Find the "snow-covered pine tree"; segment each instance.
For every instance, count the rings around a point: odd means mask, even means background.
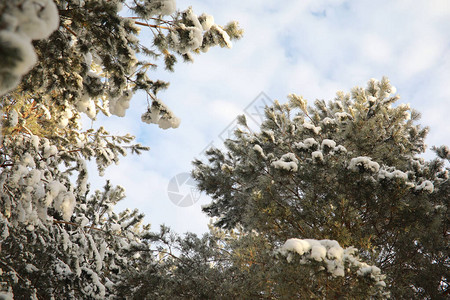
[[[164,129],[178,127],[179,120],[156,95],[159,90],[166,88],[168,84],[152,77],[149,71],[161,62],[171,71],[178,56],[192,62],[192,54],[206,51],[213,46],[231,47],[231,41],[243,35],[235,21],[224,27],[215,24],[211,15],[196,16],[191,8],[177,12],[174,0],[137,1],[113,0],[13,0],[0,2],[0,110],[1,114],[0,159],[0,297],[42,299],[104,299],[116,297],[116,285],[123,280],[122,275],[127,270],[140,267],[136,263],[140,257],[148,257],[147,262],[152,261],[153,253],[140,238],[147,233],[148,227],[140,225],[143,216],[136,211],[117,214],[113,212],[114,205],[123,198],[123,189],[107,184],[103,191],[89,192],[86,160],[95,160],[100,172],[129,152],[138,153],[149,148],[133,143],[133,135],[113,136],[104,128],[83,130],[80,120],[83,113],[94,121],[98,113],[123,117],[134,93],[141,90],[148,94],[148,109],[142,114],[142,121],[157,124]],[[138,38],[141,28],[146,30],[153,42],[152,47],[144,46]]]
[[[393,298],[415,298],[420,297],[443,298],[448,288],[448,202],[450,195],[448,172],[444,162],[449,159],[449,149],[444,146],[435,149],[439,157],[428,162],[420,157],[426,148],[424,141],[427,130],[416,123],[420,115],[406,104],[394,105],[399,97],[387,78],[378,81],[371,79],[366,88],[354,88],[350,94],[339,92],[333,101],[316,100],[314,107],[308,106],[305,99],[297,95],[289,95],[289,104],[276,103],[273,107],[266,108],[266,119],[259,132],[253,132],[247,127],[244,117],[240,118],[241,126],[235,133],[235,138],[225,141],[226,151],[212,149],[208,151],[208,162],[195,161],[193,175],[199,182],[200,189],[207,192],[214,200],[203,210],[210,216],[216,218],[216,226],[231,229],[241,225],[248,232],[255,231],[272,249],[280,246],[290,238],[337,240],[343,248],[355,246],[363,260],[378,267],[387,277],[385,281]],[[324,290],[324,284],[310,285],[313,293]],[[325,286],[338,288],[341,284],[334,285],[330,279]],[[291,277],[303,270],[292,270]],[[262,256],[267,249],[259,249]]]

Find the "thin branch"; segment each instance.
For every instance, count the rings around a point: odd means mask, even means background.
[[[141,22],[137,21],[135,21],[135,24],[139,25],[153,28],[166,29],[170,30],[171,28],[169,27],[154,25]]]
[[[171,21],[166,20],[158,18],[151,17],[148,19],[154,20],[159,22],[173,25],[173,22]],[[144,18],[138,17],[128,17],[128,19],[138,20],[142,20]]]
[[[76,37],[77,37],[77,34],[65,24],[63,24],[63,27],[67,30],[73,35]]]

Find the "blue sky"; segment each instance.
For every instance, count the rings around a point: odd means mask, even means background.
[[[146,220],[155,230],[162,222],[180,233],[191,231],[199,233],[207,230],[208,218],[201,213],[201,206],[210,200],[204,195],[191,207],[178,207],[171,202],[167,193],[168,183],[173,176],[191,170],[191,162],[210,143],[220,146],[219,134],[263,91],[270,98],[285,102],[287,94],[294,93],[302,95],[311,103],[316,99],[332,99],[338,90],[348,91],[355,86],[365,86],[368,79],[388,76],[401,97],[399,103],[408,103],[423,114],[421,123],[431,128],[427,141],[428,145],[450,144],[450,127],[447,116],[450,110],[450,1],[388,1],[342,1],[338,0],[276,1],[237,0],[219,1],[199,1],[177,0],[179,10],[191,6],[198,15],[204,12],[213,15],[217,24],[224,24],[231,20],[238,20],[245,31],[244,38],[234,44],[232,49],[212,49],[207,53],[195,57],[194,64],[178,63],[173,74],[160,70],[150,75],[171,82],[170,88],[159,95],[182,121],[178,129],[161,130],[156,126],[142,123],[139,119],[147,103],[142,94],[136,95],[131,102],[131,107],[124,118],[103,118],[98,122],[114,133],[121,134],[129,132],[137,136],[138,141],[152,148],[141,156],[127,156],[116,166],[110,167],[102,178],[91,172],[93,186],[101,186],[105,179],[111,179],[112,183],[124,186],[128,196],[118,208],[137,208],[146,214]],[[141,35],[145,42],[150,32],[143,30]]]

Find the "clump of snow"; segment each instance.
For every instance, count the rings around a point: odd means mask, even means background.
[[[173,128],[177,128],[180,123],[180,119],[175,116],[166,106],[159,102],[158,104],[148,108],[147,112],[146,112],[141,116],[141,120],[148,124],[154,123],[152,124],[158,124],[159,127],[163,129]]]
[[[420,190],[425,191],[431,193],[433,193],[434,189],[434,186],[432,182],[428,180],[426,180],[421,183],[421,184],[416,186],[415,189],[415,190],[420,191]]]
[[[372,161],[370,157],[361,156],[361,157],[352,158],[348,167],[351,170],[356,172],[361,171],[363,170],[368,171],[375,173],[379,171],[380,167],[378,163],[373,161]]]
[[[18,21],[18,32],[34,40],[48,38],[52,32],[58,28],[59,22],[58,10],[55,4],[52,0],[26,0],[13,13]]]
[[[72,274],[72,272],[69,266],[61,260],[59,259],[57,259],[57,263],[54,265],[55,271],[56,276],[60,279],[64,279],[68,277]]]
[[[10,126],[13,127],[17,125],[19,117],[17,111],[14,109],[12,109],[9,113],[8,119],[9,123]]]
[[[126,90],[120,97],[116,98],[113,98],[109,100],[109,110],[111,114],[121,117],[125,117],[126,111],[129,107],[130,105],[130,101],[133,95],[131,90]]]
[[[51,204],[55,197],[56,198],[60,192],[66,191],[66,189],[64,185],[61,182],[57,181],[52,181],[47,184],[47,197],[46,204],[49,205]]]
[[[57,126],[62,129],[64,129],[69,123],[69,118],[70,120],[73,116],[74,115],[68,104],[66,104],[64,110],[60,112],[58,116],[57,115],[58,122]]]
[[[44,149],[43,156],[44,158],[48,158],[49,157],[57,154],[58,152],[57,147],[54,145],[49,145],[48,141],[48,139],[44,145]]]
[[[85,113],[90,119],[94,120],[96,115],[96,110],[94,101],[92,101],[88,94],[83,94],[80,98],[75,104],[75,106],[79,112]]]
[[[227,48],[232,48],[232,45],[230,37],[226,31],[224,30],[219,26],[215,24],[211,26],[211,30],[213,30],[217,35],[221,37],[224,44]],[[219,42],[218,44],[220,44]]]
[[[279,250],[280,253],[284,255],[288,254],[289,251],[298,253],[299,255],[303,255],[303,254],[311,249],[311,244],[307,241],[309,240],[305,240],[294,238],[290,239],[289,238]],[[288,257],[288,261],[292,261],[292,257]]]
[[[374,87],[374,89],[379,90],[379,85],[380,81],[378,79],[374,78],[370,78],[369,81],[368,85],[369,83],[369,85]]]
[[[120,233],[122,228],[121,229],[121,225],[116,223],[112,224],[111,225],[111,229],[113,232]]]
[[[177,51],[182,54],[186,54],[193,50],[198,49],[202,46],[203,40],[203,30],[202,26],[199,21],[197,16],[193,13],[191,9],[189,9],[183,12],[184,16],[186,19],[185,21],[188,25],[182,23],[177,26],[177,28],[170,30],[168,36],[168,41],[171,48]]]
[[[387,92],[389,92],[389,94],[396,94],[397,92],[397,90],[395,86],[391,85],[390,86]]]
[[[91,52],[87,52],[87,53],[83,55],[85,60],[86,65],[89,67],[91,67],[93,59],[92,53]]]
[[[2,18],[6,25],[0,32],[0,41],[3,55],[2,60],[9,63],[3,64],[0,68],[0,95],[12,90],[19,82],[22,76],[28,72],[37,63],[37,56],[32,45],[31,41],[34,40],[47,38],[50,34],[58,28],[59,22],[58,12],[54,1],[50,0],[23,0],[20,4],[3,7]]]
[[[203,13],[203,14],[199,16],[198,20],[199,20],[202,27],[204,31],[208,31],[214,24],[215,23],[214,20],[213,16]]]
[[[39,144],[39,140],[40,140],[38,136],[34,135],[31,135],[30,138],[30,142],[36,151],[37,149],[38,151]]]
[[[274,168],[279,169],[283,169],[288,171],[295,172],[298,170],[298,159],[296,158],[294,153],[288,153],[283,155],[280,159],[275,161],[271,164]]]
[[[29,273],[35,272],[40,270],[35,266],[32,264],[27,264],[25,268],[25,270]],[[0,299],[2,299],[1,297]]]
[[[262,156],[260,157],[266,158],[266,156],[263,150],[260,145],[254,145],[253,150],[254,150],[260,154]]]
[[[183,18],[188,26],[193,26],[202,30],[203,30],[203,26],[202,26],[198,16],[193,12],[192,7],[189,7],[188,9],[183,12]]]
[[[338,146],[334,148],[334,151],[337,153],[346,153],[347,151],[347,149],[342,145],[338,145]]]
[[[20,164],[14,167],[14,171],[12,174],[10,178],[10,180],[12,184],[16,184],[20,181],[19,180],[26,176],[27,172],[28,174],[28,169],[24,166]]]
[[[5,300],[14,300],[14,296],[12,292],[6,292],[0,291],[0,299]]]
[[[0,42],[5,50],[14,51],[16,56],[21,58],[19,60],[15,60],[13,65],[7,70],[13,74],[18,75],[22,75],[28,72],[34,66],[37,61],[37,56],[32,45],[30,40],[28,38],[11,31],[0,31]]]
[[[170,15],[176,11],[176,1],[174,0],[162,0],[161,2],[161,6],[160,11],[161,15]]]
[[[384,283],[385,275],[381,275],[381,270],[375,266],[371,266],[363,262],[361,262],[357,256],[355,256],[356,249],[354,247],[342,248],[336,240],[329,240],[301,239],[293,238],[287,240],[282,247],[277,250],[278,253],[286,257],[288,262],[292,262],[295,254],[302,256],[302,263],[314,261],[323,263],[326,270],[334,277],[340,277],[345,276],[345,270],[349,267],[356,267],[358,276],[364,277],[368,276],[374,281],[376,285],[383,287],[387,285]]]
[[[303,126],[303,127],[312,131],[316,134],[319,134],[320,130],[321,132],[321,127],[317,127],[311,123],[306,121],[304,121]]]
[[[319,143],[313,138],[308,138],[301,142],[295,142],[294,145],[297,149],[302,150],[307,150],[316,146]]]
[[[42,175],[41,171],[37,169],[33,169],[22,179],[24,179],[24,183],[29,186],[33,186],[39,182],[40,182]]]
[[[321,148],[324,149],[328,147],[328,148],[333,149],[335,148],[336,144],[336,142],[332,140],[328,139],[324,139],[321,144]]]
[[[73,193],[69,192],[68,192],[62,195],[62,197],[57,199],[60,200],[61,198],[61,202],[56,202],[55,200],[55,206],[58,211],[59,209],[62,214],[64,220],[69,221],[74,209],[76,202]]]
[[[288,262],[291,262],[293,258],[293,253],[297,253],[298,255],[303,256],[307,260],[312,260],[320,262],[324,262],[327,271],[333,275],[331,276],[344,276],[344,264],[346,256],[352,255],[356,249],[353,248],[343,249],[337,241],[331,240],[298,239],[293,238],[286,241],[284,245],[277,251],[287,257]]]
[[[324,160],[324,157],[322,151],[318,150],[316,151],[315,151],[311,153],[313,160],[313,161],[318,162],[320,162]]]
[[[408,179],[408,175],[402,171],[398,170],[388,171],[390,170],[380,169],[378,173],[378,179],[388,179],[390,180],[395,179],[399,179],[403,181],[405,181]]]
[[[399,178],[405,180],[409,179],[408,178],[407,174],[402,171],[398,170],[393,171],[395,172],[391,172],[393,173],[393,177],[395,178]]]
[[[372,96],[368,96],[367,99],[370,105],[372,105],[376,103],[377,98]]]
[[[323,124],[325,125],[329,125],[336,124],[336,120],[334,119],[328,118],[330,117],[325,117],[322,121]]]
[[[80,224],[79,225],[79,226],[84,227],[88,225],[89,224],[89,220],[86,216],[82,215],[82,216],[76,218],[76,223]]]
[[[311,258],[317,261],[321,261],[324,260],[327,254],[327,252],[326,248],[321,245],[316,244],[311,247]]]
[[[176,1],[174,0],[154,0],[152,1],[145,1],[145,8],[147,12],[148,10],[150,15],[169,15],[173,14],[176,10]]]
[[[63,217],[64,221],[69,221],[75,207],[76,202],[75,197],[72,192],[67,190],[67,189],[61,182],[57,181],[52,181],[48,183],[47,188],[48,190],[46,195],[45,204],[46,206],[50,206],[53,202],[53,207],[60,212]]]
[[[187,45],[189,46],[189,50],[193,50],[197,49],[201,46],[203,41],[203,37],[202,30],[197,27],[188,27],[190,40],[188,44]],[[186,54],[188,52],[187,50]]]

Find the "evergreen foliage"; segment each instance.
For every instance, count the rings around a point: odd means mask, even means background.
[[[419,156],[425,151],[424,139],[428,130],[417,124],[419,114],[405,105],[394,105],[399,98],[387,79],[379,81],[371,79],[366,88],[354,88],[350,94],[339,92],[333,101],[316,100],[313,107],[307,105],[306,100],[296,94],[289,95],[289,104],[276,103],[273,107],[266,108],[266,118],[259,132],[252,132],[247,126],[244,118],[240,118],[241,128],[235,132],[236,138],[225,141],[226,151],[209,149],[207,163],[196,160],[193,175],[199,182],[200,189],[210,194],[214,201],[204,208],[205,213],[216,219],[215,225],[227,229],[242,226],[246,232],[255,231],[270,245],[278,245],[291,238],[335,239],[343,247],[355,246],[362,260],[377,266],[387,275],[386,282],[392,297],[403,298],[429,297],[435,299],[444,298],[443,293],[448,287],[448,209],[449,189],[448,170],[444,164],[448,157],[448,148],[444,146],[435,149],[439,156],[428,162]],[[316,294],[322,286],[316,288],[304,281]]]
[[[389,295],[385,288],[384,276],[378,267],[366,265],[358,257],[353,255],[355,248],[342,249],[336,241],[323,241],[309,240],[304,242],[333,245],[322,260],[317,256],[312,258],[308,249],[301,253],[299,248],[292,247],[292,240],[277,249],[266,238],[254,232],[245,232],[241,229],[229,231],[211,227],[210,232],[201,237],[189,233],[183,238],[163,228],[160,235],[152,234],[152,244],[158,243],[160,256],[157,264],[152,264],[127,275],[128,280],[118,289],[133,299],[306,299],[332,299],[336,298],[357,299],[384,299]],[[345,270],[345,276],[337,275],[336,270]],[[314,251],[320,249],[314,245]]]

